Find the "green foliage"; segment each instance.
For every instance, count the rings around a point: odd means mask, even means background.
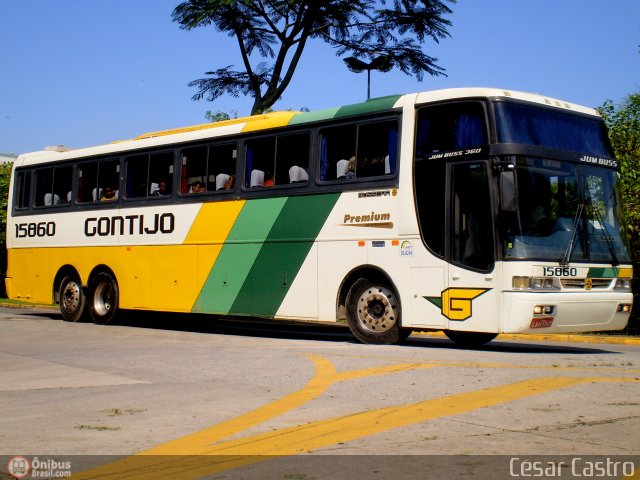
[[[214,123],[217,122],[223,121],[230,120],[231,117],[227,113],[223,112],[218,112],[214,114],[211,110],[208,110],[205,115],[205,118],[209,121]]]
[[[172,17],[183,29],[190,30],[199,27],[213,26],[219,31],[237,39],[243,68],[235,71],[232,64],[206,73],[207,77],[193,81],[188,85],[199,89],[192,99],[213,101],[224,94],[233,96],[250,95],[255,99],[251,114],[265,111],[281,97],[291,80],[308,40],[318,40],[326,43],[335,49],[338,56],[350,55],[357,59],[384,58],[386,65],[422,80],[424,74],[436,76],[444,74],[444,69],[437,65],[437,59],[424,53],[423,43],[429,39],[436,42],[449,36],[447,29],[452,23],[445,17],[453,12],[446,4],[456,0],[405,0],[401,1],[359,0],[266,0],[258,2],[251,0],[188,0],[181,3],[174,9]]]
[[[0,296],[6,296],[4,280],[6,269],[6,261],[7,257],[6,250],[6,233],[7,211],[9,187],[13,162],[9,162],[0,164]]]
[[[639,299],[640,289],[640,148],[640,93],[634,93],[627,96],[621,104],[616,106],[609,100],[605,102],[603,106],[598,109],[602,115],[609,129],[609,134],[613,148],[621,166],[620,193],[625,214],[625,225],[629,235],[634,265],[634,291],[636,295],[633,317],[634,322],[640,328],[640,303]]]
[[[13,164],[11,161],[6,163],[0,164],[0,245],[3,251],[6,249],[6,231],[7,209],[9,186],[11,176],[11,172]]]

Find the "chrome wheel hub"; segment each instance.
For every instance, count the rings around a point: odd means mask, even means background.
[[[358,300],[358,304],[357,313],[359,322],[365,329],[375,333],[379,333],[387,331],[395,325],[398,317],[397,304],[396,298],[392,291],[384,287],[372,286],[364,291]]]

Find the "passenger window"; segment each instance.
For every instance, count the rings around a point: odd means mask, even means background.
[[[120,164],[119,160],[104,160],[106,161],[84,163],[79,165],[78,172],[78,178],[77,203],[85,203],[99,201],[113,201],[118,199],[119,195],[120,171]]]
[[[482,104],[478,102],[472,103],[458,103],[422,108],[418,113],[416,140],[416,159],[427,158],[439,152],[458,150],[486,144],[488,139],[484,110]]]
[[[355,174],[357,178],[394,174],[396,166],[397,146],[397,126],[396,122],[385,122],[364,125],[360,126],[358,132],[358,149],[356,157],[357,162]]]
[[[246,173],[245,184],[246,188],[281,186],[308,182],[308,175],[310,140],[308,133],[254,139],[247,141],[246,154]]]
[[[303,134],[282,136],[277,138],[276,162],[275,171],[275,180],[277,185],[304,183],[308,183],[308,172],[310,143],[309,134]]]
[[[36,171],[36,191],[35,206],[54,206],[69,203],[71,196],[73,169],[70,165],[63,167],[57,167],[47,168]]]
[[[275,157],[275,137],[269,137],[246,141],[246,170],[245,187],[249,188],[262,187],[270,187],[274,185]]]
[[[181,162],[182,166],[180,190],[182,194],[193,194],[216,191],[226,191],[233,190],[235,178],[237,151],[235,144],[207,146],[186,149],[181,152]]]
[[[170,195],[173,182],[174,158],[173,152],[157,153],[132,156],[127,158],[126,182],[127,188],[126,194],[127,198],[159,198]]]
[[[355,178],[355,161],[357,128],[354,124],[345,126],[337,127],[327,129],[322,132],[321,149],[321,160],[320,181],[341,180],[347,180]]]
[[[348,125],[325,129],[321,135],[321,164],[319,177],[321,181],[344,180],[391,175],[396,173],[398,136],[397,121],[387,121],[357,125]]]
[[[18,209],[24,209],[29,208],[30,204],[31,186],[31,172],[29,171],[18,172],[16,179],[16,199],[15,203]]]

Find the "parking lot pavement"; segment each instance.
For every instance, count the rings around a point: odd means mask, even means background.
[[[371,469],[382,468],[368,456],[385,455],[400,461],[406,455],[432,456],[504,455],[503,469],[513,455],[639,455],[640,350],[636,343],[582,343],[501,337],[484,348],[466,351],[446,339],[430,335],[414,335],[402,346],[363,345],[355,343],[345,328],[221,321],[203,316],[136,314],[113,326],[63,323],[55,310],[0,310],[0,411],[5,412],[0,419],[0,453],[9,456],[70,456],[76,464],[73,478],[116,478],[125,471],[149,472],[157,478],[198,478],[211,475],[248,475],[274,455],[299,463],[301,456],[352,456]],[[317,466],[308,463],[304,474],[310,479]]]

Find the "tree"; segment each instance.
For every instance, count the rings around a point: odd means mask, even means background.
[[[192,99],[213,101],[226,93],[234,96],[249,95],[254,98],[252,114],[261,112],[273,105],[288,87],[307,43],[311,39],[323,41],[336,49],[337,55],[369,59],[380,57],[387,58],[391,66],[422,81],[424,74],[435,76],[445,75],[444,69],[437,65],[437,59],[424,53],[421,46],[428,38],[438,42],[449,35],[447,29],[452,23],[445,17],[452,12],[445,2],[454,3],[454,0],[353,0],[188,0],[180,4],[173,10],[172,18],[186,30],[213,25],[217,30],[237,39],[244,70],[234,70],[232,64],[206,73],[207,77],[192,81],[188,85],[199,89]],[[256,61],[256,57],[267,61]]]
[[[9,187],[13,162],[7,162],[0,164],[0,297],[6,296],[4,281],[7,265],[6,236],[7,208]]]
[[[627,96],[621,104],[617,106],[609,99],[598,109],[602,115],[609,129],[609,135],[615,153],[621,164],[620,193],[625,214],[625,225],[629,235],[634,266],[634,292],[636,293],[633,319],[636,326],[640,327],[640,303],[638,294],[640,290],[640,142],[640,93],[634,93]]]

